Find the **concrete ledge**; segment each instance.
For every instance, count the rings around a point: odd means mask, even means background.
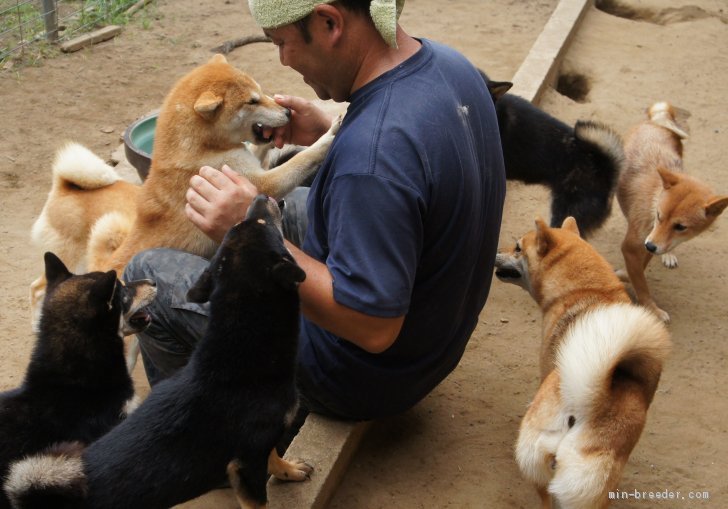
[[[310,414],[285,454],[285,458],[301,458],[313,465],[315,469],[309,480],[301,482],[282,482],[272,477],[268,482],[267,490],[270,508],[301,508],[324,509],[332,497],[365,433],[370,426],[370,422],[351,422],[334,420],[315,414]],[[238,509],[239,506],[231,489],[218,489],[210,492],[198,498],[175,507],[174,509]]]
[[[509,92],[537,104],[545,88],[555,84],[557,73],[564,55],[588,8],[593,4],[592,0],[561,0],[556,8],[522,64],[512,79],[514,85]]]
[[[333,495],[366,431],[370,426],[370,422],[351,422],[334,420],[310,413],[299,433],[294,439],[285,455],[288,458],[301,458],[312,464],[315,470],[308,482],[282,482],[272,477],[268,483],[268,494],[270,506],[274,508],[295,507],[317,509],[325,508]]]

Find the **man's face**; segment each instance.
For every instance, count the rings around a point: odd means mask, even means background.
[[[269,37],[278,48],[280,61],[282,65],[290,67],[301,75],[306,83],[313,89],[319,98],[325,100],[332,99],[340,101],[348,99],[349,90],[336,90],[341,87],[336,78],[337,74],[333,60],[330,54],[319,42],[319,34],[313,33],[310,42],[305,42],[303,34],[299,28],[292,24],[277,28],[264,30],[265,34]]]

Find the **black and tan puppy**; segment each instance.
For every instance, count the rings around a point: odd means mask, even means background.
[[[114,271],[73,275],[53,253],[45,253],[45,273],[48,283],[48,291],[44,300],[36,344],[21,387],[0,394],[0,475],[5,477],[10,462],[40,451],[57,442],[70,441],[88,443],[100,437],[124,418],[133,399],[133,385],[125,365],[123,335],[142,331],[149,323],[149,317],[143,309],[155,295],[154,283],[144,280],[122,285]],[[0,508],[10,508],[8,499],[1,493]]]
[[[557,227],[569,216],[574,217],[579,225],[582,236],[586,238],[602,225],[609,215],[620,171],[625,159],[621,137],[613,130],[602,123],[579,119],[573,128],[545,112],[521,97],[507,93],[512,83],[492,81],[481,71],[495,104],[496,108],[507,179],[520,181],[529,184],[542,184],[551,190],[551,211],[550,226]]]
[[[306,276],[285,247],[280,229],[280,211],[274,201],[259,195],[249,209],[245,220],[230,230],[206,270],[187,295],[194,302],[210,301],[209,328],[186,366],[174,376],[156,385],[146,401],[127,419],[76,457],[45,454],[14,464],[5,487],[16,508],[65,507],[119,509],[167,508],[196,497],[220,485],[227,472],[242,507],[265,507],[267,499],[266,484],[269,473],[286,480],[306,480],[312,468],[303,462],[291,463],[282,460],[274,450],[297,406],[295,372],[299,318],[298,285]]]

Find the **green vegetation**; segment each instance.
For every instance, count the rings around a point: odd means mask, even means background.
[[[21,60],[26,64],[31,64],[54,53],[53,46],[47,43],[43,4],[41,0],[0,0],[0,70],[10,59],[14,61]],[[124,25],[130,21],[126,12],[137,0],[56,0],[55,4],[58,35],[58,41],[66,40],[109,24]],[[151,23],[145,8],[137,14],[143,28],[148,29]]]

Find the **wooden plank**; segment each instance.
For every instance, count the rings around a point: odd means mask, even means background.
[[[121,33],[123,27],[116,25],[110,25],[75,38],[62,44],[60,47],[63,52],[75,52],[87,46],[101,42],[112,38]]]

